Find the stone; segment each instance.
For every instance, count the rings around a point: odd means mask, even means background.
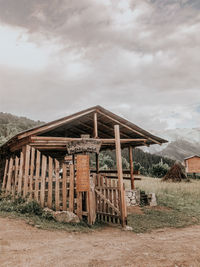
[[[123,227],[123,230],[126,231],[133,231],[133,228],[130,226],[127,225]]]
[[[53,212],[54,219],[59,222],[66,223],[80,223],[80,221],[77,215],[72,212],[68,211],[56,211],[58,212]]]
[[[151,193],[150,195],[149,193],[150,197],[148,196],[150,199],[150,203],[149,201],[150,206],[155,207],[153,206],[157,206],[157,202],[155,193]]]
[[[53,214],[55,212],[53,210],[46,207],[46,208],[43,209],[44,212]]]

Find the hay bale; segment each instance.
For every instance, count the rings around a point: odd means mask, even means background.
[[[190,181],[189,180],[185,174],[183,168],[180,164],[176,163],[177,164],[174,164],[164,177],[162,180],[165,181],[177,182],[181,182],[182,180],[186,181]]]

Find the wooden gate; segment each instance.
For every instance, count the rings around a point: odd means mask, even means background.
[[[118,187],[118,182],[114,179],[107,178],[106,176],[98,174],[96,178],[96,184],[95,188],[96,198],[96,205],[97,219],[101,221],[113,223],[121,223],[121,202],[119,186]],[[123,198],[124,196],[124,191],[123,193]]]

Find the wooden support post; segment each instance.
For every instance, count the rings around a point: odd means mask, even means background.
[[[90,177],[90,189],[87,195],[88,199],[88,224],[91,225],[95,223],[96,219],[96,209],[95,192],[95,184],[96,176],[94,173],[92,177]]]
[[[118,184],[120,195],[120,203],[121,221],[122,226],[123,228],[126,224],[126,205],[124,193],[123,179],[122,162],[121,151],[120,138],[120,134],[119,125],[115,125],[114,127],[115,133],[115,137],[116,155],[116,159],[118,174]]]
[[[98,138],[98,125],[97,116],[97,112],[95,112],[94,115],[94,138]]]
[[[134,183],[134,176],[133,161],[133,150],[131,145],[129,148],[129,157],[130,167],[130,171],[131,185],[131,189],[133,190],[135,188]]]
[[[98,175],[99,171],[99,154],[96,153],[96,172]]]

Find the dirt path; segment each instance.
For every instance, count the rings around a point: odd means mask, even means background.
[[[125,232],[118,229],[108,228],[90,233],[70,233],[59,231],[49,231],[41,230],[26,224],[23,221],[5,218],[0,218],[0,266],[23,266],[27,267],[32,266],[36,267],[39,266],[45,267],[46,266],[58,267],[67,266],[123,266],[163,266],[200,266],[200,226],[195,226],[183,229],[165,229],[146,234],[135,234],[131,232]]]

